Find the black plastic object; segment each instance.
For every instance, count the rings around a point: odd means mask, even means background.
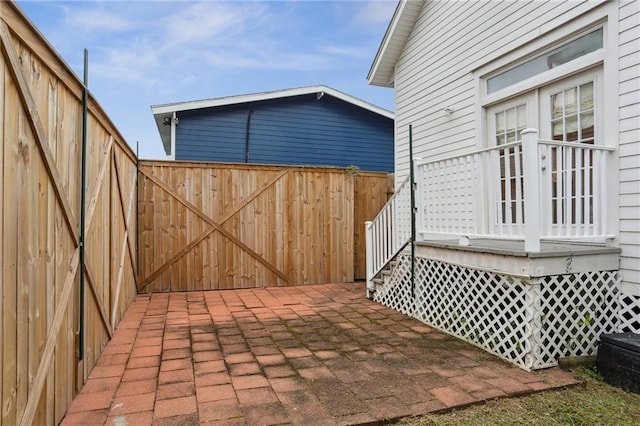
[[[621,388],[631,392],[640,394],[640,334],[630,333],[616,333],[614,334],[602,335],[596,361],[598,370],[607,383]]]

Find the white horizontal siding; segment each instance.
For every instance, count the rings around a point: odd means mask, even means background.
[[[625,1],[620,3],[618,28],[619,34],[619,99],[620,135],[619,139],[620,177],[619,191],[620,195],[620,233],[619,240],[622,251],[620,265],[623,282],[623,292],[640,296],[640,3],[636,1]]]
[[[458,154],[483,146],[485,135],[481,134],[481,124],[477,123],[476,104],[478,97],[472,71],[482,65],[494,60],[499,61],[506,54],[598,6],[599,2],[590,1],[508,2],[449,2],[427,1],[407,41],[396,65],[394,80],[396,96],[396,180],[400,183],[409,171],[408,127],[413,124],[414,156],[428,159]],[[640,1],[619,1],[618,22],[609,23],[617,35],[619,168],[619,242],[622,249],[621,264],[625,289],[633,289],[634,294],[640,294],[640,142]],[[443,110],[453,106],[454,114],[446,115]]]
[[[490,58],[496,58],[575,17],[597,6],[599,2],[540,2],[449,2],[427,1],[412,31],[396,66],[395,80],[396,102],[396,173],[400,183],[408,171],[408,125],[413,124],[414,155],[426,158],[432,158],[462,153],[483,145],[475,115],[476,94],[472,71]],[[447,117],[442,110],[451,105],[456,112]]]

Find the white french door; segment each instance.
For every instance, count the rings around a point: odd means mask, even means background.
[[[599,118],[603,116],[602,87],[602,69],[595,69],[544,87],[540,91],[541,106],[540,111],[540,138],[555,141],[576,143],[576,148],[561,146],[547,145],[545,157],[550,164],[550,170],[542,184],[544,199],[548,200],[543,218],[547,220],[549,229],[577,226],[584,228],[594,223],[595,208],[594,203],[595,186],[601,183],[597,164],[596,152],[582,146],[603,144],[603,129]]]
[[[602,68],[596,68],[533,90],[487,108],[487,134],[488,147],[506,145],[521,140],[521,131],[528,127],[539,128],[539,139],[592,145],[602,143],[602,127],[598,121],[602,115]],[[551,145],[547,148],[550,167],[541,187],[543,200],[548,200],[543,207],[543,219],[549,227],[558,226],[587,225],[593,222],[593,196],[595,165],[592,151]],[[493,181],[499,181],[491,207],[490,217],[495,218],[493,229],[499,233],[512,233],[509,227],[518,226],[524,223],[525,217],[523,194],[522,158],[520,146],[508,146],[497,153],[498,166]]]

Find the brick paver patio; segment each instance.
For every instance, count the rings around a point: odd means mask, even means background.
[[[575,383],[571,375],[555,369],[534,373],[528,373],[476,348],[365,298],[364,284],[358,283],[275,288],[141,295],[137,297],[63,420],[63,424],[164,425],[220,424],[229,425],[310,425],[373,424],[400,417],[461,407],[496,397],[515,396]]]

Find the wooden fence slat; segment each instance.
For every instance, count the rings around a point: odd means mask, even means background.
[[[85,275],[95,302],[99,310],[100,316],[104,327],[108,334],[110,339],[113,337],[113,331],[112,326],[106,311],[104,305],[102,298],[96,286],[96,280],[92,273],[90,268],[86,265],[85,261]]]
[[[85,213],[85,233],[89,233],[98,201],[99,195],[102,189],[102,183],[104,182],[106,171],[109,167],[111,157],[111,153],[113,149],[113,138],[110,138],[110,142],[106,150],[105,160],[103,162],[98,173],[95,186],[87,203]]]
[[[127,251],[125,245],[128,245],[127,241],[128,239],[128,232],[125,233],[122,244],[120,260],[118,270],[115,292],[114,301],[112,308],[112,312],[111,316],[112,320],[111,327],[115,328],[115,324],[116,316],[119,305],[120,294],[121,290],[124,272],[124,268],[125,258]]]
[[[5,170],[4,165],[5,156],[4,151],[4,144],[0,149],[0,165],[3,167],[0,170],[0,212],[2,212],[0,219],[0,278],[4,284],[0,288],[0,344],[4,344],[4,286],[7,285],[4,277],[5,269],[5,247],[4,223],[5,206],[6,202],[5,198],[4,185],[7,179],[4,175]],[[0,94],[3,102],[0,102],[0,126],[4,132],[5,126],[5,110],[4,105],[6,100],[5,83],[5,66],[0,66]],[[2,422],[4,401],[3,391],[4,385],[4,365],[5,349],[0,352],[0,423]]]
[[[74,251],[64,283],[60,299],[54,315],[53,323],[49,331],[41,359],[32,387],[30,388],[29,395],[25,409],[18,423],[22,426],[28,426],[32,425],[37,406],[46,380],[47,372],[52,361],[57,338],[62,324],[73,285],[76,277],[79,264],[79,247]]]
[[[135,199],[135,187],[136,183],[134,178],[131,184],[129,200],[126,204],[127,208],[125,210],[125,199],[122,190],[122,180],[119,169],[118,164],[117,156],[114,149],[113,154],[113,159],[117,185],[117,189],[120,201],[120,210],[124,223],[124,227],[125,235],[127,235],[127,246],[129,253],[130,259],[135,265],[136,254],[134,253],[135,249],[134,250],[135,243],[130,236],[131,234],[129,225],[131,218],[130,216],[132,211],[133,203]],[[134,279],[137,278],[134,273]]]

